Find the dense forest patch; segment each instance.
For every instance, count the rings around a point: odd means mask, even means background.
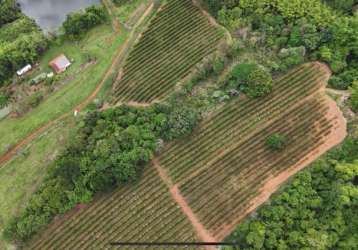
[[[357,151],[358,147],[357,139],[353,139],[356,142],[352,144],[352,137],[340,149],[332,151],[326,156],[316,162],[308,169],[300,173],[278,194],[273,197],[269,204],[259,209],[256,215],[243,222],[228,239],[238,243],[242,249],[300,249],[304,248],[313,249],[356,249],[358,242],[358,219],[357,215],[358,203],[358,187],[353,183],[357,179],[358,169],[358,160],[351,160],[343,154],[357,159],[357,155],[349,151]]]
[[[48,42],[41,30],[34,21],[21,13],[20,9],[15,0],[4,0],[0,2],[0,87],[2,87],[10,78],[15,72],[29,63],[34,63],[42,54],[48,46]]]

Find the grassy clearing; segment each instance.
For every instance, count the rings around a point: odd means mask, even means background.
[[[41,183],[46,173],[46,170],[50,162],[52,161],[65,145],[71,129],[73,128],[73,122],[67,120],[55,126],[39,137],[11,161],[3,165],[0,169],[0,177],[1,181],[0,190],[0,232],[1,232],[10,219],[20,211],[26,207],[27,202],[31,195]],[[0,236],[0,249],[6,249],[7,244]]]
[[[51,120],[67,112],[69,112],[78,104],[92,93],[110,65],[113,57],[116,51],[126,39],[128,34],[124,29],[117,36],[112,33],[112,29],[110,25],[103,25],[91,30],[84,39],[78,42],[67,41],[62,44],[54,45],[41,60],[42,67],[47,67],[48,61],[57,55],[64,52],[69,58],[73,58],[75,62],[66,74],[75,77],[54,93],[36,108],[24,115],[23,117],[15,119],[5,119],[0,122],[0,153],[4,153],[13,145],[19,141],[32,131]],[[97,63],[88,67],[82,72],[77,74],[76,72],[87,59],[87,54],[97,58]]]
[[[120,22],[120,23],[128,25],[131,27],[136,21],[141,14],[145,9],[148,2],[148,0],[135,0],[131,1],[131,4],[124,4],[119,6],[113,5],[116,6],[114,11],[116,16]]]

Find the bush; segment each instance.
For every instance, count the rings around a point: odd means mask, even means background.
[[[278,55],[281,60],[279,67],[282,72],[286,71],[292,67],[299,64],[303,63],[305,59],[306,50],[305,47],[301,46],[300,47],[286,48],[281,49]]]
[[[34,108],[36,107],[40,104],[43,99],[43,97],[42,93],[38,92],[34,94],[29,97],[28,98],[26,101],[26,105],[31,106],[29,107]]]
[[[212,62],[212,70],[214,75],[217,76],[223,71],[225,67],[225,63],[224,59],[220,58],[215,58]]]
[[[242,63],[235,66],[230,73],[230,75],[227,84],[228,89],[234,87],[239,90],[243,90],[245,94],[252,98],[259,97],[263,96],[271,92],[272,88],[272,77],[268,70],[264,66],[252,63]]]
[[[165,140],[170,140],[183,136],[190,134],[197,124],[198,122],[198,115],[196,110],[183,106],[176,106],[170,112],[165,126],[163,135]]]
[[[72,142],[56,160],[50,170],[46,179],[43,184],[30,200],[28,205],[23,213],[12,221],[6,230],[6,235],[14,240],[26,241],[35,233],[42,229],[54,216],[73,208],[76,204],[90,201],[95,193],[99,191],[104,191],[136,179],[143,165],[149,161],[156,148],[157,142],[165,124],[166,116],[154,108],[140,109],[122,106],[115,109],[102,112],[90,112],[83,120]]]
[[[3,107],[7,106],[8,102],[8,95],[7,95],[4,93],[0,92],[0,109],[5,108]]]
[[[253,69],[249,76],[249,80],[247,82],[244,86],[244,93],[248,95],[248,96],[252,98],[261,97],[266,95],[271,92],[272,88],[272,84],[273,80],[271,75],[267,69],[260,65],[257,66],[257,67]]]
[[[351,92],[350,103],[351,107],[354,112],[358,112],[358,81],[354,81],[356,82],[353,82],[351,89],[352,94]]]
[[[328,82],[329,86],[335,89],[342,90],[346,90],[349,86],[349,84],[348,83],[343,81],[339,76],[332,76],[329,80]]]
[[[248,81],[249,81],[250,75],[254,68],[256,67],[255,64],[251,63],[242,63],[237,65],[232,69],[231,73],[231,77],[238,81],[239,84],[243,84]]]
[[[286,138],[284,136],[277,133],[275,133],[266,138],[265,143],[270,149],[275,150],[282,150],[285,146],[286,142]]]
[[[221,9],[218,13],[218,22],[227,28],[234,30],[240,27],[241,21],[240,16],[241,18],[242,12],[242,10],[238,7],[236,7],[232,9]]]
[[[78,12],[67,15],[67,18],[63,24],[63,27],[65,31],[65,34],[69,36],[74,38],[78,38],[84,34],[87,31],[97,25],[105,22],[107,18],[106,17],[106,13],[104,7],[100,6],[92,6],[85,9],[85,12]]]

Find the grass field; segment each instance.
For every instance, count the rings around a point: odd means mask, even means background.
[[[39,106],[21,118],[13,119],[8,118],[0,121],[0,154],[26,136],[35,129],[53,119],[71,110],[93,92],[111,63],[115,54],[129,36],[129,31],[123,28],[118,35],[114,33],[110,24],[95,27],[81,41],[65,41],[53,44],[40,61],[40,67],[46,71],[48,61],[61,53],[65,53],[69,58],[74,60],[70,68],[61,75],[61,79],[70,78],[60,89],[53,93]],[[0,234],[6,223],[22,209],[26,206],[28,199],[41,183],[47,168],[67,142],[69,132],[76,124],[68,123],[66,119],[64,124],[52,126],[20,151],[11,161],[7,162],[0,167],[0,176],[2,184],[0,190]],[[110,75],[98,95],[102,98],[106,89],[111,86],[114,75]],[[98,61],[83,70],[82,65],[87,62],[88,56],[95,57]],[[7,244],[0,236],[0,249],[12,249],[12,246]],[[122,8],[128,8],[129,3]]]
[[[16,157],[12,160],[3,165],[0,169],[0,177],[1,181],[0,192],[0,232],[1,232],[10,219],[16,215],[20,211],[26,207],[27,202],[31,195],[37,188],[41,184],[42,180],[46,173],[50,162],[52,161],[65,145],[70,131],[73,126],[71,122],[66,121],[53,127],[34,141]],[[6,249],[6,243],[0,236],[0,249]]]
[[[117,188],[114,192],[101,195],[93,202],[85,208],[75,210],[66,218],[53,223],[49,229],[32,242],[28,249],[98,249],[109,248],[109,243],[117,241],[124,242],[165,242],[176,241],[181,242],[197,240],[189,221],[177,206],[170,196],[169,191],[165,184],[161,181],[154,168],[147,166],[138,183],[132,184],[125,187]],[[119,249],[132,249],[134,248],[121,248]]]
[[[158,13],[131,52],[124,67],[122,77],[118,83],[114,91],[114,102],[125,102],[129,101],[142,102],[150,102],[160,99],[170,93],[178,82],[189,73],[192,67],[206,56],[214,51],[221,37],[219,30],[212,25],[196,6],[194,6],[190,0],[171,0],[164,5]]]
[[[59,89],[37,107],[20,118],[13,119],[9,118],[0,121],[0,154],[6,152],[9,148],[22,139],[32,131],[51,120],[65,113],[70,111],[78,104],[91,94],[99,82],[110,65],[115,52],[118,48],[125,40],[128,34],[124,29],[121,34],[114,36],[110,25],[103,25],[93,29],[84,39],[78,42],[72,42],[68,41],[58,45],[54,45],[41,60],[40,64],[45,67],[50,59],[61,53],[65,52],[69,58],[73,58],[75,62],[66,74],[73,74],[74,78]],[[74,73],[86,59],[86,55],[90,55],[97,58],[97,63],[89,67],[79,74]]]

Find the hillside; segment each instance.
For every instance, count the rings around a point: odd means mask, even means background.
[[[175,248],[213,250],[230,248],[213,246],[218,242],[229,242],[245,250],[280,249],[355,250],[357,243],[358,151],[358,53],[357,49],[358,8],[353,1],[343,4],[328,0],[258,0],[252,1],[230,0],[104,0],[98,4],[68,14],[57,35],[43,35],[49,45],[39,54],[34,53],[31,70],[21,75],[13,74],[15,67],[9,72],[0,92],[0,106],[10,110],[10,114],[0,119],[0,179],[5,179],[0,187],[0,249],[113,249],[112,243],[166,243],[170,242],[213,243],[202,246]],[[32,32],[43,34],[33,21],[23,16],[15,0],[5,0],[7,8],[0,7],[0,44],[10,44],[11,40]],[[54,72],[47,64],[59,54],[63,54],[71,64],[64,72]],[[14,16],[7,20],[5,13],[8,7],[14,7]],[[125,246],[120,249],[144,249],[139,246]]]
[[[190,72],[193,66],[198,63],[206,56],[214,52],[221,37],[219,32],[190,0],[172,0],[163,6],[155,17],[151,22],[147,30],[143,32],[138,42],[134,47],[129,56],[120,74],[120,78],[114,90],[114,99],[113,103],[119,102],[123,103],[129,101],[146,103],[165,98],[169,93],[173,92],[175,85]]]
[[[216,240],[221,240],[229,234],[243,217],[262,203],[274,192],[283,181],[343,139],[345,135],[345,122],[337,107],[325,96],[324,91],[327,74],[319,64],[306,64],[296,68],[287,74],[275,80],[273,93],[260,100],[242,98],[236,99],[220,107],[199,125],[192,136],[172,143],[147,167],[139,183],[129,188],[118,188],[115,192],[103,196],[87,206],[79,207],[63,219],[52,224],[49,230],[32,243],[29,249],[45,249],[49,246],[64,249],[70,246],[85,249],[90,246],[104,247],[106,242],[119,241],[160,241],[209,240],[201,230],[205,230]],[[273,152],[265,146],[265,138],[274,132],[278,132],[288,137],[288,144],[283,151]],[[190,211],[203,226],[196,225]],[[173,208],[181,206],[181,211]]]

